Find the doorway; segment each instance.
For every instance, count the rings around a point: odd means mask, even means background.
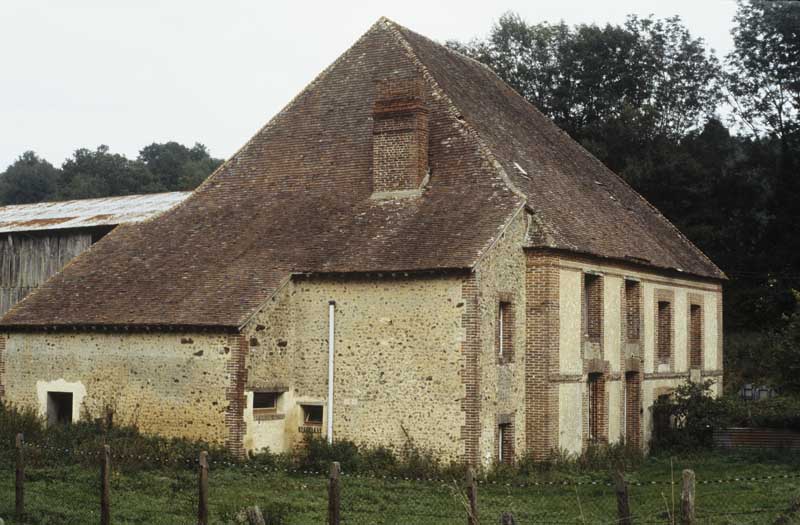
[[[73,419],[73,394],[70,392],[47,392],[47,420],[48,426],[65,425],[72,423]]]

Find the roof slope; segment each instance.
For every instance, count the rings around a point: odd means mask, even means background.
[[[8,327],[68,325],[162,325],[241,327],[293,272],[406,271],[473,267],[526,200],[544,227],[532,237],[531,244],[583,251],[606,257],[636,257],[658,267],[677,268],[700,276],[718,277],[722,274],[640,197],[484,67],[382,18],[186,200],[154,220],[119,227],[17,306],[0,323]],[[389,200],[371,200],[372,108],[378,79],[424,77],[424,98],[429,111],[430,182],[420,197]],[[516,162],[530,175],[518,173]]]
[[[165,193],[134,195],[29,204],[0,207],[0,233],[4,233],[109,226],[142,221],[169,209],[187,197],[191,192],[169,192]]]

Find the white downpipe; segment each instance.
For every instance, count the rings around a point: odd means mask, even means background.
[[[334,385],[334,354],[335,346],[334,341],[335,329],[335,301],[331,300],[329,303],[329,332],[328,337],[329,341],[328,370],[328,391],[327,430],[327,440],[330,445],[333,441],[333,418],[334,412],[333,407]]]

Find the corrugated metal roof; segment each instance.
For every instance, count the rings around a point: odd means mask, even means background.
[[[192,192],[169,192],[163,193],[51,202],[0,207],[0,233],[108,226],[142,221],[167,210],[185,199]]]

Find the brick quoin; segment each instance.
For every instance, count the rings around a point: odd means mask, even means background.
[[[0,336],[0,401],[4,400],[5,394],[5,385],[4,381],[5,373],[5,362],[6,340],[6,336]]]
[[[464,396],[461,403],[461,409],[465,417],[464,425],[461,429],[461,438],[464,443],[464,461],[469,464],[478,465],[480,458],[479,450],[480,434],[480,373],[479,369],[480,351],[479,305],[477,275],[473,272],[462,282],[462,297],[464,304],[464,310],[462,316],[462,325],[464,332],[464,338],[462,342],[462,362],[461,371],[464,388]]]
[[[244,419],[244,411],[246,403],[245,386],[247,378],[246,359],[249,347],[246,335],[242,334],[229,336],[229,347],[231,354],[226,365],[229,381],[226,391],[227,409],[225,415],[225,422],[228,433],[224,444],[235,456],[243,458],[245,456],[244,441],[246,426]]]
[[[558,353],[559,349],[559,260],[558,256],[545,252],[528,251],[526,255],[526,339],[525,362],[525,441],[528,452],[537,460],[546,459],[558,446],[558,396],[557,383],[550,383],[550,377],[559,375]]]

